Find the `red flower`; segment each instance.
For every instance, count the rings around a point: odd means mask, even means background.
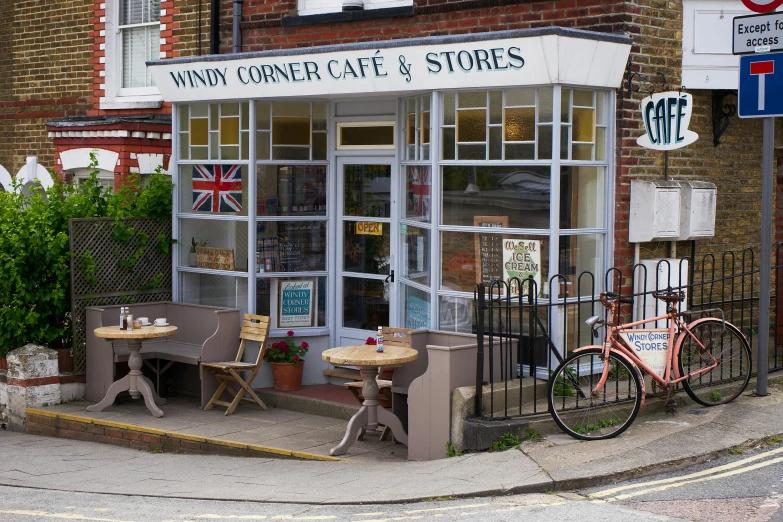
[[[289,351],[289,347],[286,344],[282,344],[282,347],[281,345],[280,349],[283,353],[287,353]]]
[[[303,341],[301,347],[306,350],[307,349],[309,348],[309,344],[305,341],[304,343]]]
[[[366,339],[365,344],[368,345],[376,345],[376,340],[374,337],[370,336]]]
[[[290,330],[287,332],[287,336],[293,337],[294,335],[294,331]]]
[[[299,361],[299,357],[298,355],[294,355],[293,359],[295,359],[293,360],[297,362]]]

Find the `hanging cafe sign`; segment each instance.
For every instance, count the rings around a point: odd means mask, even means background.
[[[653,94],[643,99],[640,105],[642,117],[646,133],[637,139],[637,144],[648,149],[667,151],[682,148],[695,142],[698,138],[698,134],[688,129],[692,113],[693,101],[692,95],[680,92],[664,92]]]
[[[502,38],[493,39],[485,36],[437,37],[415,40],[416,45],[399,45],[393,41],[357,45],[331,46],[300,51],[269,52],[201,58],[189,58],[150,62],[149,72],[165,101],[181,102],[382,92],[398,92],[439,89],[480,88],[507,86],[546,85],[564,83],[588,87],[617,88],[621,82],[625,63],[630,51],[630,40],[612,35],[601,35],[555,28],[549,30],[501,32]]]

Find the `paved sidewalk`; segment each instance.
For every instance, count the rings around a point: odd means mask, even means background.
[[[738,445],[754,443],[783,433],[783,390],[776,384],[766,398],[751,397],[749,392],[731,404],[708,409],[685,404],[675,416],[644,409],[630,429],[618,438],[606,441],[580,442],[560,434],[548,436],[540,443],[523,443],[522,451],[512,450],[500,453],[479,453],[429,462],[410,462],[397,459],[343,460],[335,462],[152,453],[100,444],[12,433],[0,431],[0,484],[85,492],[206,499],[227,499],[305,503],[384,503],[454,496],[466,496],[560,490],[610,482],[624,477],[666,470],[704,460]]]

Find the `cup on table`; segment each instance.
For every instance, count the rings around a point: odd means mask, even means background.
[[[157,318],[154,320],[154,324],[159,326],[162,325],[166,325],[167,323],[167,319],[165,318]]]
[[[139,329],[142,327],[142,323],[139,319],[135,319],[133,322],[133,328],[135,329]]]
[[[138,319],[140,322],[142,327],[143,326],[148,326],[150,325],[149,318],[147,317],[139,317]]]

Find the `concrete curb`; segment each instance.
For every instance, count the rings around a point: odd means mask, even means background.
[[[228,448],[252,453],[257,453],[261,456],[287,457],[305,460],[326,461],[342,461],[343,459],[306,452],[256,444],[192,435],[174,431],[158,429],[70,414],[54,412],[47,410],[35,408],[26,408],[27,416],[50,418],[57,422],[62,421],[84,425],[88,427],[93,426],[138,433],[173,440],[214,446],[218,448]],[[44,435],[53,435],[50,433],[33,433]]]

